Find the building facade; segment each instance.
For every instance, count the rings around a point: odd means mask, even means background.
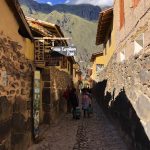
[[[116,46],[117,60],[120,62],[124,61],[129,59],[135,55],[136,55],[141,51],[147,47],[148,47],[149,43],[149,39],[150,37],[149,32],[150,28],[149,23],[149,10],[150,2],[149,2],[145,0],[130,0],[126,1],[122,0],[118,1],[116,0],[114,3],[114,24],[116,27]]]
[[[106,70],[100,73],[99,80],[99,87],[104,87],[99,91],[102,91],[100,97],[103,97],[102,104],[105,109],[109,110],[111,114],[117,118],[121,125],[122,129],[127,134],[126,139],[131,142],[135,149],[150,149],[150,145],[149,141],[150,137],[150,119],[149,115],[150,101],[150,91],[149,87],[150,81],[149,63],[150,57],[150,12],[149,14],[150,6],[150,1],[144,0],[115,0],[113,8],[113,26],[115,26],[115,49],[114,54],[112,58],[108,64]]]
[[[29,145],[31,145],[32,134],[31,123],[31,112],[32,92],[33,70],[34,72],[33,59],[34,47],[33,38],[29,27],[27,23],[17,0],[0,0],[0,11],[1,9],[0,18],[0,75],[0,149],[5,150],[14,150],[19,149],[26,150]]]
[[[35,87],[35,91],[37,88],[39,89],[39,93],[34,92],[35,109],[36,115],[33,113],[35,119],[34,124],[35,126],[34,135],[37,140],[39,136],[37,131],[39,126],[44,123],[49,124],[55,123],[58,119],[61,114],[67,112],[67,101],[64,96],[63,96],[68,87],[72,87],[73,82],[74,66],[75,62],[74,57],[70,56],[66,56],[58,52],[53,50],[53,48],[60,47],[67,47],[68,45],[66,40],[59,26],[46,22],[27,17],[27,20],[31,28],[35,41],[35,63],[36,71],[39,75],[39,81],[34,80],[38,83],[40,87]],[[37,107],[38,104],[41,107]]]
[[[100,12],[98,24],[97,30],[96,41],[96,45],[102,45],[102,48],[100,52],[96,53],[94,53],[91,57],[91,62],[93,63],[92,68],[92,77],[91,75],[92,80],[98,82],[99,80],[99,75],[102,70],[107,66],[110,60],[114,53],[115,49],[115,30],[116,30],[114,25],[113,12],[113,8],[109,8],[105,10],[101,12]]]
[[[95,81],[96,83],[99,79],[99,77],[98,77],[100,72],[105,68],[103,67],[106,67],[105,61],[105,57],[103,53],[101,52],[97,53],[92,54],[91,58],[92,66],[92,72],[91,76],[90,76],[93,81],[94,82]]]
[[[105,10],[100,13],[99,18],[98,26],[97,30],[96,45],[98,45],[102,44],[103,48],[102,49],[103,55],[97,59],[102,62],[102,65],[103,63],[105,68],[108,64],[115,50],[115,40],[116,42],[115,38],[116,26],[114,24],[113,12],[113,8],[110,8]]]

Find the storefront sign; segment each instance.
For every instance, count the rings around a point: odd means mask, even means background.
[[[34,137],[36,140],[39,136],[39,128],[40,112],[40,71],[35,71],[34,74],[34,90],[33,97],[34,95],[33,100],[33,118],[34,122],[32,123],[34,123],[33,128],[34,126]]]
[[[68,56],[75,56],[77,51],[76,47],[55,47],[53,48],[52,49],[52,50],[58,52],[63,55]]]

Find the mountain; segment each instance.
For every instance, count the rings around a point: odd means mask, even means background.
[[[51,6],[48,6],[44,4],[39,6],[41,6],[42,7],[38,7],[35,5],[33,5],[38,3],[34,2],[32,1],[34,0],[20,0],[23,2],[26,2],[25,4],[23,3],[22,4],[21,6],[26,16],[28,16],[32,17],[36,19],[39,19],[56,24],[60,26],[65,36],[66,37],[70,37],[73,39],[70,41],[69,42],[77,47],[77,54],[76,61],[79,62],[80,65],[83,72],[85,72],[89,65],[89,60],[91,56],[91,54],[97,52],[101,50],[101,47],[95,45],[96,36],[97,28],[97,22],[93,19],[91,19],[95,21],[91,21],[77,15],[70,13],[63,13],[56,10],[55,10],[50,13],[46,12],[46,8],[44,11],[40,11],[44,9],[43,6],[50,7],[51,9]],[[34,3],[31,5],[30,1]],[[83,6],[87,6],[88,8],[88,4]],[[82,6],[81,9],[80,11],[82,11]],[[83,15],[85,16],[84,12]]]
[[[87,4],[75,5],[70,5],[60,4],[52,6],[47,4],[39,3],[33,0],[19,0],[21,4],[24,9],[24,11],[28,12],[30,14],[37,13],[48,14],[52,12],[53,11],[57,11],[61,13],[68,13],[79,16],[79,17],[92,21],[96,21],[98,19],[99,13],[101,10],[101,8],[100,7]]]
[[[77,58],[79,62],[81,61],[88,62],[90,57],[93,52],[96,52],[101,49],[99,47],[95,45],[96,33],[97,27],[97,23],[89,21],[77,16],[67,13],[63,14],[56,11],[54,11],[48,15],[45,19],[45,21],[50,22],[51,22],[60,26],[64,32],[65,36],[68,37],[72,37],[72,41],[71,42],[76,46],[77,46],[78,51],[77,54]]]

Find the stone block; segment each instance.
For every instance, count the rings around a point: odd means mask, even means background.
[[[25,69],[25,68],[24,64],[20,64],[20,68],[21,70]]]
[[[21,95],[27,95],[28,94],[28,90],[24,89],[21,89]]]
[[[8,120],[8,118],[10,118],[12,110],[11,104],[8,100],[6,96],[2,96],[1,98],[0,96],[0,121],[4,120]]]
[[[21,84],[22,87],[25,87],[26,84],[25,81],[22,81]]]
[[[150,121],[148,123],[147,121],[146,127],[145,125],[147,135],[150,141]]]
[[[9,94],[11,95],[15,94],[15,90],[10,90]]]
[[[150,141],[150,121],[148,122],[147,123],[145,127],[147,135]]]
[[[130,99],[134,102],[138,100],[138,98],[137,100],[138,96],[137,92],[133,89],[129,91],[129,95]]]
[[[136,104],[136,110],[138,114],[140,117],[141,118],[143,118],[141,119],[145,121],[150,120],[150,116],[149,118],[150,114],[150,98],[149,98],[145,95],[140,95],[138,98],[138,100]]]
[[[146,91],[147,96],[150,98],[150,85],[149,85]]]
[[[142,69],[139,75],[140,77],[141,83],[144,84],[148,84],[150,81],[150,71],[149,71],[146,69]]]

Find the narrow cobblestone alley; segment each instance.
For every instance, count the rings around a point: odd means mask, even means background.
[[[50,128],[47,132],[45,138],[41,143],[34,145],[28,149],[31,150],[125,150],[129,149],[127,147],[121,138],[117,130],[111,123],[107,118],[96,102],[95,101],[93,105],[94,107],[94,111],[93,115],[89,118],[83,118],[82,116],[80,120],[73,120],[71,114],[69,114],[65,115],[58,125],[51,127]]]

